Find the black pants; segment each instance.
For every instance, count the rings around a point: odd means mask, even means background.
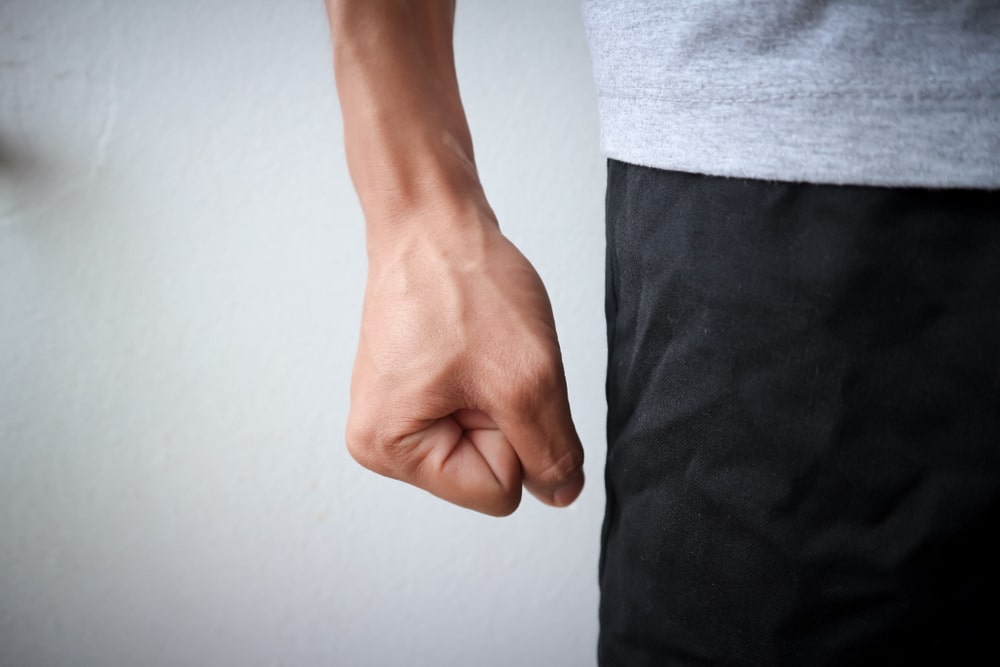
[[[956,664],[980,650],[996,660],[1000,595],[1000,219],[1000,193],[826,186],[718,178],[651,169],[610,161],[607,199],[608,451],[606,478],[608,505],[602,540],[599,656],[602,665],[839,665]]]

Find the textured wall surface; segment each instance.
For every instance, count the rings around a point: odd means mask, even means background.
[[[595,663],[598,533],[603,510],[603,172],[590,67],[577,0],[500,2],[460,0],[456,40],[461,80],[484,182],[505,231],[534,263],[549,287],[564,349],[573,410],[587,450],[588,489],[572,508],[554,511],[527,497],[514,516],[497,520],[452,507],[420,491],[365,472],[346,455],[342,436],[365,270],[362,219],[345,169],[324,12],[320,0],[237,0],[154,2],[123,0],[3,0],[0,4],[0,664],[5,667],[231,665],[586,665]]]

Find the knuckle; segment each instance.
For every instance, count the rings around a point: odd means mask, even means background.
[[[583,451],[574,448],[565,452],[544,468],[536,476],[536,482],[547,488],[557,488],[569,481],[579,472],[583,464]]]
[[[345,432],[345,440],[348,452],[357,463],[370,470],[381,473],[384,469],[384,457],[379,453],[384,449],[376,429],[370,424],[352,414],[349,418]]]
[[[357,433],[349,430],[345,439],[348,452],[356,462],[367,468],[371,468],[372,453],[371,449],[366,440]]]

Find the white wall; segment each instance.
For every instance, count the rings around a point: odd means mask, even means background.
[[[482,176],[503,228],[537,266],[550,289],[565,355],[573,409],[587,449],[589,488],[568,511],[545,508],[529,497],[513,517],[495,520],[447,505],[424,493],[365,472],[348,457],[341,441],[365,268],[361,216],[346,172],[321,0],[3,0],[0,4],[0,665],[20,667],[206,665],[585,665],[595,663],[598,533],[603,511],[603,162],[597,147],[596,105],[577,0],[460,1],[457,30],[459,68]]]

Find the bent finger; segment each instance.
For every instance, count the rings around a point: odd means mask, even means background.
[[[480,413],[476,415],[458,414],[438,420],[423,431],[412,436],[420,439],[416,446],[421,455],[409,479],[404,479],[449,502],[490,515],[504,516],[513,512],[521,502],[521,467],[517,455],[505,435]]]

